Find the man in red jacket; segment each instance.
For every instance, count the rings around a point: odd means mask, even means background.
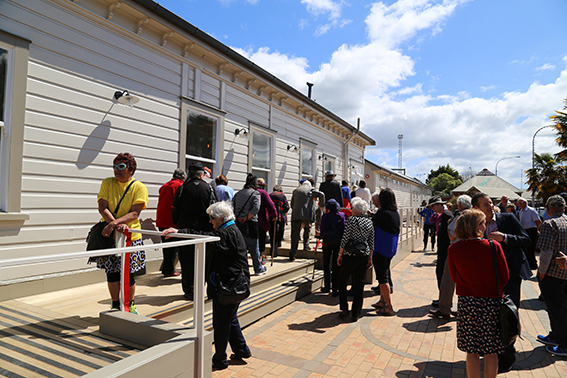
[[[171,227],[176,227],[172,219],[172,204],[177,190],[183,183],[186,177],[185,172],[181,169],[175,169],[172,179],[160,187],[159,192],[159,196],[156,215],[156,224],[159,230],[162,231]],[[163,262],[161,268],[162,274],[166,277],[177,276],[180,274],[175,272],[175,259],[178,248],[163,248]],[[166,239],[162,236],[162,242],[170,242],[177,239]]]

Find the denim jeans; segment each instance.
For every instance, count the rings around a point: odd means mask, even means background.
[[[260,273],[262,270],[261,259],[260,255],[258,239],[256,238],[244,237],[246,244],[252,260],[254,271],[256,273]]]

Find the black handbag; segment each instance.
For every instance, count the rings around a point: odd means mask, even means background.
[[[237,221],[236,222],[237,227],[240,231],[244,237],[254,238],[255,239],[259,237],[258,228],[258,222],[254,222],[250,220],[246,220],[248,221],[241,223]],[[236,217],[238,219],[249,201],[254,193],[252,192],[242,207],[239,213]]]
[[[367,256],[366,253],[367,246],[365,242],[358,241],[354,239],[351,238],[346,242],[344,247],[344,251],[348,252],[356,256]]]
[[[223,282],[218,274],[216,274],[216,297],[221,305],[230,305],[239,303],[250,296],[250,279],[242,269],[237,276]]]
[[[92,226],[86,238],[87,246],[86,251],[92,250],[107,249],[112,247],[115,240],[114,236],[114,232],[107,237],[101,234],[103,230],[109,223],[105,221],[101,221]],[[120,200],[114,212],[112,213],[115,218],[120,206],[120,205],[126,194],[132,185],[136,180],[133,180],[128,186],[125,191]]]
[[[507,347],[514,344],[521,332],[521,326],[519,318],[518,309],[509,296],[505,294],[502,300],[499,311],[498,324],[500,332],[500,338],[504,346]],[[499,296],[501,296],[501,293],[498,267],[495,248],[493,241],[489,239],[492,252],[498,290]]]

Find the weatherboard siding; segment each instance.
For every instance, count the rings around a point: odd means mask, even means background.
[[[97,211],[96,199],[101,180],[113,174],[111,166],[113,159],[118,152],[130,152],[137,158],[138,169],[134,176],[148,187],[150,198],[147,209],[142,212],[141,219],[154,218],[159,186],[170,179],[171,173],[178,165],[179,110],[180,102],[181,62],[168,59],[125,37],[60,8],[43,1],[6,1],[1,4],[0,21],[1,28],[31,40],[29,55],[23,154],[21,209],[31,217],[20,229],[14,230],[7,227],[0,229],[0,258],[33,256],[82,250],[88,229],[101,218]],[[62,264],[41,264],[26,270],[26,275],[44,274],[59,270],[87,268],[83,260]],[[142,106],[131,109],[110,100],[115,90],[127,89],[141,98]],[[23,274],[17,269],[2,269],[2,280],[15,278]]]
[[[112,175],[111,161],[119,152],[130,152],[136,157],[138,168],[134,177],[147,185],[150,203],[140,216],[146,225],[154,221],[159,187],[170,179],[179,162],[180,110],[183,96],[216,109],[224,115],[223,151],[219,151],[218,173],[224,173],[229,179],[229,185],[238,190],[243,186],[249,168],[250,138],[234,136],[235,129],[255,127],[270,129],[273,133],[272,184],[281,184],[289,200],[300,179],[300,154],[286,149],[289,144],[300,146],[300,138],[317,144],[315,159],[323,153],[335,156],[335,172],[342,178],[344,163],[345,140],[317,125],[284,101],[271,100],[256,87],[232,81],[231,75],[218,75],[214,65],[192,52],[187,55],[192,61],[163,49],[155,31],[148,35],[156,40],[151,43],[134,34],[136,23],[118,12],[111,21],[96,15],[108,13],[102,3],[94,0],[78,3],[56,0],[0,1],[0,28],[30,40],[22,168],[21,211],[31,216],[21,227],[0,224],[0,259],[81,251],[85,246],[85,238],[91,226],[99,220],[96,199],[102,179]],[[87,268],[84,258],[60,263],[38,264],[23,271],[17,268],[2,269],[0,280]],[[116,90],[128,90],[141,99],[133,110],[111,99]],[[347,160],[360,159],[363,148],[350,145]],[[323,180],[322,161],[316,160],[315,179],[318,185]],[[149,258],[159,258],[162,253],[146,246]],[[189,109],[202,110],[188,101]]]

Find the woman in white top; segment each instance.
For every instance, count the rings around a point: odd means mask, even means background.
[[[371,194],[370,190],[366,187],[366,183],[364,180],[360,180],[359,184],[359,188],[356,191],[356,197],[358,197],[362,199],[368,203],[370,206],[371,202]]]

